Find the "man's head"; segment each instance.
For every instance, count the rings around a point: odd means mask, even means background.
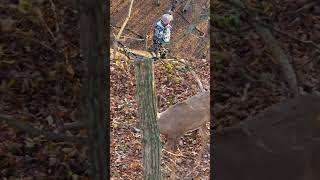
[[[170,23],[173,19],[173,16],[169,14],[165,14],[163,15],[162,15],[161,19],[164,24],[166,25]]]

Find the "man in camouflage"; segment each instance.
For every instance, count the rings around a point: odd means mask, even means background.
[[[171,30],[172,28],[170,24],[170,23],[173,19],[171,12],[169,12],[161,16],[160,20],[156,23],[153,36],[153,49],[152,47],[153,52],[158,53],[160,53],[161,58],[164,59],[165,59],[168,52],[168,51],[165,47],[164,49],[164,44],[168,44],[170,41]]]

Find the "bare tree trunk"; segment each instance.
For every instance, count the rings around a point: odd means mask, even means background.
[[[135,63],[135,68],[137,88],[137,94],[139,110],[139,117],[141,122],[143,135],[143,142],[142,140],[144,146],[143,151],[143,162],[144,180],[161,180],[160,155],[161,150],[160,143],[160,136],[159,129],[156,118],[157,111],[156,100],[154,85],[154,80],[153,59],[138,59]]]
[[[80,20],[81,48],[87,67],[86,78],[87,102],[86,101],[88,115],[87,116],[87,121],[89,140],[89,150],[92,169],[92,176],[97,180],[104,180],[108,178],[109,173],[107,164],[108,162],[107,155],[109,151],[107,147],[107,139],[110,139],[107,135],[107,110],[109,107],[107,96],[107,83],[109,79],[108,72],[107,55],[107,51],[105,39],[105,11],[106,5],[104,0],[80,0]]]

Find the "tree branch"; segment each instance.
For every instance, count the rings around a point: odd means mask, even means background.
[[[84,137],[78,137],[68,136],[60,134],[48,132],[35,128],[24,122],[16,120],[11,117],[6,115],[0,114],[0,121],[2,121],[6,123],[8,125],[12,127],[25,132],[33,136],[44,136],[45,139],[56,141],[67,141],[82,144],[86,144],[88,141],[88,139]]]
[[[117,36],[116,37],[117,40],[120,39],[121,34],[129,19],[131,14],[131,11],[133,3],[134,0],[131,0],[131,1],[129,9],[128,14],[122,26],[121,27],[119,32]]]

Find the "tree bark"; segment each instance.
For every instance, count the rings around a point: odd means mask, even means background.
[[[143,142],[143,164],[144,180],[157,180],[161,179],[160,156],[161,149],[160,144],[160,134],[159,129],[156,118],[157,110],[154,83],[153,59],[138,59],[135,63],[135,69],[137,88],[138,108],[140,121],[142,126]]]
[[[85,83],[87,94],[86,102],[87,108],[87,121],[89,140],[89,150],[92,169],[91,171],[94,180],[106,180],[109,176],[109,170],[107,165],[108,161],[107,156],[109,152],[109,148],[107,148],[107,141],[109,137],[107,133],[107,114],[109,107],[109,100],[107,94],[108,93],[107,84],[109,80],[108,71],[107,50],[105,39],[105,28],[107,27],[104,22],[106,16],[105,11],[106,5],[104,0],[80,0],[79,9],[80,7],[80,22],[81,48],[87,67],[86,76],[86,85]]]

